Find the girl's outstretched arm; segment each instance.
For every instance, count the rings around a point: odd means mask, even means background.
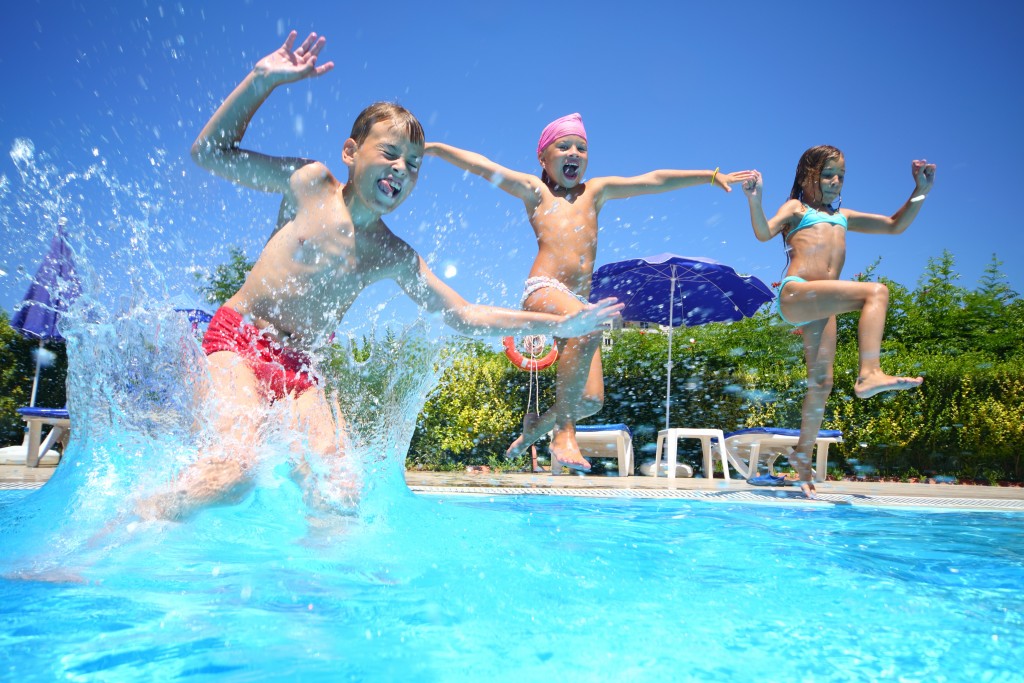
[[[762,207],[763,190],[763,180],[761,174],[757,171],[751,171],[751,176],[744,181],[742,187],[748,201],[752,226],[759,241],[765,242],[770,240],[787,226],[801,207],[800,202],[792,199],[787,201],[769,221]]]
[[[911,196],[898,211],[891,216],[868,214],[846,209],[839,209],[847,218],[849,230],[868,233],[889,234],[898,234],[903,232],[913,221],[921,210],[925,198],[933,188],[936,166],[924,160],[913,160],[912,165],[912,173],[915,180],[915,189]]]
[[[535,205],[538,201],[541,182],[538,177],[506,168],[480,154],[442,143],[426,142],[424,154],[438,157],[464,170],[484,178],[501,189],[529,204]]]
[[[745,181],[752,177],[753,171],[742,171],[731,173],[726,173],[716,170],[658,170],[631,177],[619,177],[613,176],[594,179],[590,184],[598,191],[600,202],[612,199],[626,198],[639,195],[658,193],[707,184],[718,187],[731,193],[731,184]]]

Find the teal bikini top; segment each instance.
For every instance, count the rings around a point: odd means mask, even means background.
[[[789,239],[797,232],[803,229],[822,223],[826,223],[842,227],[844,231],[848,230],[848,219],[837,210],[830,214],[810,207],[804,204],[806,210],[797,226],[784,235],[784,239],[783,243],[787,256],[787,260],[786,273],[791,261],[791,248],[789,244]]]
[[[846,217],[837,210],[831,214],[811,208],[805,204],[805,211],[799,224],[787,234],[790,236],[796,232],[805,228],[821,223],[827,223],[840,226],[846,231],[848,228],[848,222]]]

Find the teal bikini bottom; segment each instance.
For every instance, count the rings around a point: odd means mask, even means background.
[[[791,282],[806,282],[806,280],[798,276],[787,276],[781,281],[776,289],[775,311],[782,320],[793,327],[800,327],[808,324],[814,321],[794,322],[788,319],[783,313],[781,309],[781,297],[784,287]]]

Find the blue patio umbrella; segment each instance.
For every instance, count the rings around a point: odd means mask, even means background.
[[[30,406],[34,406],[38,387],[42,350],[46,341],[64,341],[56,325],[62,313],[66,313],[71,303],[81,292],[81,285],[75,271],[72,251],[67,243],[62,220],[58,225],[57,231],[51,242],[50,248],[37,271],[25,296],[11,322],[11,326],[24,337],[39,340],[39,351],[36,355],[36,366],[30,402]]]
[[[192,326],[193,334],[201,341],[203,335],[200,330],[200,325],[207,325],[212,319],[212,315],[208,312],[202,309],[196,308],[175,308],[174,311],[185,314]]]
[[[669,429],[669,416],[672,361],[672,333],[675,325],[695,326],[710,322],[734,321],[751,316],[765,303],[774,298],[773,291],[757,277],[738,274],[732,267],[707,258],[664,254],[609,263],[597,269],[592,277],[591,302],[613,295],[626,305],[621,315],[625,320],[655,323],[669,326],[666,403],[666,429]]]
[[[175,311],[185,313],[188,320],[195,325],[207,323],[211,321],[212,315],[208,312],[202,309],[194,309],[176,308]]]

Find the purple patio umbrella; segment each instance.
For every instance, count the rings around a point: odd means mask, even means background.
[[[658,255],[609,263],[597,269],[592,277],[591,302],[613,296],[626,305],[621,316],[626,320],[656,323],[669,326],[666,403],[666,429],[669,429],[669,416],[672,361],[672,333],[675,325],[695,326],[710,322],[734,321],[751,316],[765,303],[775,298],[772,290],[756,277],[737,274],[732,267],[707,258],[679,256],[665,252]]]
[[[81,286],[75,270],[72,252],[67,243],[63,228],[65,221],[61,220],[48,252],[44,258],[21,304],[11,322],[11,326],[24,337],[39,340],[39,351],[36,355],[36,365],[30,403],[34,407],[38,387],[41,359],[41,352],[46,341],[64,341],[56,326],[61,314],[66,312],[71,303],[81,293]]]

